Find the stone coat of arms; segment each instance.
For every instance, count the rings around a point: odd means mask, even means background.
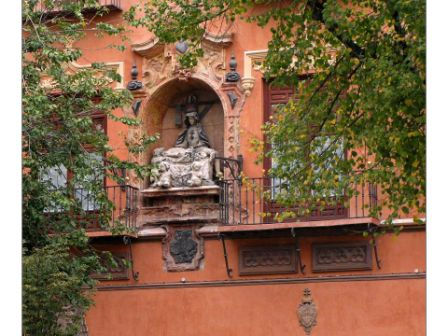
[[[316,306],[311,297],[311,292],[307,287],[304,291],[302,301],[299,305],[297,310],[297,314],[299,321],[300,325],[304,328],[306,335],[310,335],[312,327],[317,324],[317,311]]]

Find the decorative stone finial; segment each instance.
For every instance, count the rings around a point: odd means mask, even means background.
[[[132,80],[127,84],[127,89],[132,91],[133,90],[137,90],[142,88],[143,86],[142,82],[138,81],[137,78],[138,74],[138,70],[136,64],[134,63],[131,70],[131,76]]]
[[[237,62],[235,57],[236,56],[232,55],[230,60],[229,63],[230,72],[227,73],[225,77],[227,83],[228,82],[238,82],[240,78],[240,76],[236,71],[237,66]]]

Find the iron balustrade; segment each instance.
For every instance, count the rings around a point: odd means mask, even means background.
[[[306,208],[305,206],[284,206],[275,201],[277,193],[287,192],[287,183],[282,183],[281,179],[274,179],[266,177],[260,178],[229,179],[217,181],[220,187],[220,220],[223,225],[258,224],[266,224],[283,222],[320,220],[348,218],[360,218],[369,216],[369,210],[376,206],[378,201],[377,192],[377,187],[371,184],[355,185],[356,194],[349,199],[345,196],[333,196],[325,198],[323,205],[308,208],[308,214],[298,217],[291,214],[298,213]]]
[[[129,185],[124,184],[124,185],[105,186],[105,191],[108,200],[113,204],[113,208],[109,214],[100,214],[100,205],[93,195],[88,191],[84,189],[75,189],[75,197],[81,205],[84,211],[84,215],[79,218],[79,220],[87,223],[87,229],[91,231],[98,230],[102,230],[100,223],[101,215],[109,215],[109,228],[112,228],[118,225],[128,228],[135,228],[138,209],[138,197],[139,189]]]
[[[45,5],[44,1],[40,1],[36,6],[36,9],[40,11],[44,12],[47,14],[56,14],[61,13],[64,11],[62,6],[58,7],[58,5],[51,9],[47,9]],[[111,10],[122,10],[121,4],[121,0],[98,0],[98,2],[101,6],[105,6],[109,8]],[[60,0],[59,2],[61,5],[65,3],[65,4],[73,2],[78,2],[78,0]],[[86,11],[90,11],[95,9],[94,8],[85,8]]]
[[[214,158],[215,168],[217,162],[219,165],[218,174],[222,176],[225,180],[225,178],[230,178],[237,179],[240,177],[243,167],[243,157],[242,155],[238,155],[236,159],[232,158],[224,157],[220,157],[218,156]]]

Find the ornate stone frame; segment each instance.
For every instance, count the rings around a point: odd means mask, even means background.
[[[200,268],[201,261],[204,257],[204,244],[202,236],[199,236],[196,231],[198,225],[166,225],[164,227],[167,233],[162,242],[162,246],[164,265],[166,271],[172,271],[176,272],[196,270]],[[195,255],[189,263],[176,263],[170,251],[170,246],[175,238],[176,231],[186,231],[191,229],[192,235],[191,240],[197,243],[197,250]]]

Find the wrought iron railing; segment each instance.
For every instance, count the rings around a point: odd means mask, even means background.
[[[235,158],[221,157],[215,157],[215,168],[216,166],[216,162],[218,163],[219,167],[218,171],[218,175],[220,175],[225,179],[231,178],[234,179],[239,179],[243,168],[243,157],[242,155],[238,155],[236,159]]]
[[[135,228],[138,208],[138,188],[128,185],[115,185],[111,186],[106,186],[105,190],[108,200],[113,204],[113,208],[109,214],[109,220],[108,229],[119,225],[128,228]],[[100,206],[98,201],[91,193],[84,189],[75,189],[75,197],[80,203],[85,214],[79,219],[87,223],[86,228],[91,231],[103,229],[100,224],[101,218],[103,218],[105,214],[100,212]]]
[[[359,185],[355,186],[356,194],[349,199],[345,196],[333,196],[325,198],[321,204],[312,207],[298,206],[283,206],[276,201],[276,196],[288,191],[288,183],[279,179],[264,178],[251,178],[222,180],[218,182],[220,186],[220,218],[223,225],[254,224],[266,224],[282,222],[319,220],[369,217],[369,210],[377,206],[377,187],[371,184]],[[302,214],[298,219],[296,214]]]
[[[59,0],[60,5],[62,6],[55,6],[54,8],[50,9],[46,8],[44,1],[41,1],[37,4],[36,9],[46,13],[49,14],[55,14],[60,13],[64,11],[62,5],[62,4],[67,3],[74,2],[78,2],[78,0]],[[122,10],[121,4],[121,0],[97,0],[100,5],[108,7],[111,10]],[[84,10],[88,11],[94,9],[92,8],[87,8]]]

